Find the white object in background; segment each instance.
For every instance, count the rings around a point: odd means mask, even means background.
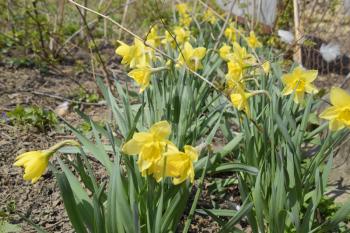
[[[270,26],[273,26],[274,22],[276,18],[277,6],[277,0],[216,0],[217,5],[223,10],[227,12],[230,11],[232,4],[234,4],[232,11],[234,15],[243,17],[247,14],[261,22]]]
[[[291,32],[284,30],[278,30],[278,35],[283,42],[290,44],[292,44],[294,40],[294,36]]]
[[[67,114],[69,107],[69,103],[66,101],[62,103],[58,106],[56,108],[54,111],[56,114],[62,117],[63,116],[66,114]]]
[[[350,15],[350,0],[344,0],[344,6],[345,14]]]
[[[335,60],[340,54],[341,56],[340,49],[339,45],[331,42],[332,43],[326,44],[322,44],[320,48],[320,52],[322,56],[325,61],[330,62],[334,60]]]

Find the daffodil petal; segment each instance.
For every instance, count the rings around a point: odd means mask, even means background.
[[[166,121],[161,121],[156,123],[150,128],[150,132],[154,134],[158,137],[162,139],[165,139],[169,137],[171,133],[171,128],[170,124]]]
[[[306,82],[312,82],[317,78],[318,72],[317,70],[306,70],[302,72],[302,75]]]
[[[339,109],[337,107],[331,106],[333,107],[330,107],[326,109],[320,114],[320,118],[327,119],[325,120],[330,120],[336,118],[339,114]]]
[[[346,126],[344,124],[336,119],[334,119],[330,121],[329,126],[330,130],[335,131],[337,131],[342,129]]]
[[[339,107],[349,107],[350,109],[350,94],[345,91],[346,90],[340,89],[342,88],[333,87],[330,92],[330,100],[333,105]]]

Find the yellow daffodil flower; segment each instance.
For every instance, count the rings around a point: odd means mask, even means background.
[[[187,14],[190,10],[190,9],[187,3],[179,3],[181,4],[176,4],[176,6],[175,6],[179,14],[182,15]]]
[[[262,47],[262,44],[261,43],[257,38],[253,30],[252,32],[251,30],[250,35],[247,39],[246,38],[249,47],[253,48],[253,49]]]
[[[43,174],[48,166],[49,160],[55,152],[59,149],[64,146],[81,146],[76,142],[72,140],[67,140],[57,144],[46,150],[34,151],[27,152],[22,154],[15,158],[16,162],[15,160],[14,166],[20,167],[24,167],[24,172],[23,179],[27,181],[31,181],[33,184],[38,181],[38,180]]]
[[[179,19],[179,21],[180,25],[185,27],[189,27],[192,21],[192,17],[188,14],[183,14],[185,15],[181,15]]]
[[[135,38],[134,43],[134,44],[130,46],[120,41],[117,41],[121,44],[116,50],[116,54],[117,54],[123,57],[122,62],[120,63],[130,65],[130,68],[133,68],[137,66],[145,66],[150,63],[153,57],[153,50],[150,48],[145,46],[143,42]]]
[[[157,163],[162,158],[162,154],[165,152],[167,147],[174,146],[168,139],[171,132],[171,128],[170,124],[166,121],[160,121],[151,126],[149,132],[143,132],[135,133],[132,139],[125,143],[122,148],[123,153],[130,155],[139,155],[137,163],[140,171],[143,175],[147,175],[147,170]]]
[[[170,44],[174,49],[176,46],[176,44],[181,45],[188,41],[190,38],[190,31],[186,30],[182,27],[175,27],[173,31],[173,35],[171,35],[167,30],[165,33],[165,38],[161,41],[163,45],[164,44]],[[176,39],[176,43],[175,43],[174,38]]]
[[[233,53],[230,59],[236,61],[236,62],[244,64],[245,66],[252,65],[256,63],[256,61],[255,57],[251,54],[248,53],[245,47],[241,47],[237,42],[234,42],[233,45]]]
[[[203,68],[201,61],[204,57],[206,54],[206,48],[202,47],[194,48],[192,46],[189,42],[186,42],[182,51],[182,53],[180,53],[178,59],[179,63],[183,65],[186,64],[191,70],[196,71]]]
[[[176,41],[178,44],[182,44],[186,42],[190,39],[190,31],[183,29],[185,28],[179,27],[175,27],[174,32]]]
[[[218,20],[214,14],[211,10],[207,9],[207,10],[204,15],[203,17],[203,21],[205,22],[209,22],[210,24],[215,25]]]
[[[243,110],[245,113],[249,115],[250,114],[248,98],[252,96],[252,94],[244,91],[245,90],[241,87],[235,88],[235,90],[232,94],[231,92],[230,98],[233,105],[233,106],[239,110]]]
[[[236,83],[240,81],[243,77],[244,65],[242,62],[237,62],[232,60],[227,63],[228,71],[228,72],[225,77],[227,77],[226,78],[229,88],[232,88],[236,86]]]
[[[232,50],[231,46],[228,45],[224,43],[222,47],[219,50],[219,54],[222,59],[226,61],[230,60],[232,56]]]
[[[267,61],[263,63],[262,66],[263,70],[265,74],[269,74],[270,72],[271,66],[269,61]]]
[[[183,148],[185,152],[169,152],[165,153],[166,161],[166,170],[167,176],[173,177],[173,183],[176,185],[181,183],[188,179],[189,179],[192,184],[193,184],[195,175],[193,163],[197,161],[198,157],[198,153],[196,149],[191,146],[187,145]]]
[[[234,24],[230,24],[230,26],[225,29],[224,34],[227,39],[231,42],[233,43],[236,42],[236,30],[234,26]]]
[[[157,31],[157,27],[152,27],[147,36],[146,42],[152,46],[154,47],[158,47],[160,44],[160,37],[158,35]]]
[[[331,89],[330,96],[330,101],[333,106],[330,107],[325,110],[320,114],[320,118],[322,118],[330,121],[329,127],[332,131],[336,131],[344,128],[345,127],[349,127],[350,129],[350,94],[348,93],[344,90],[340,88],[335,88],[335,87]]]
[[[184,152],[179,151],[175,146],[169,146],[167,151],[164,154],[163,158],[154,166],[150,170],[154,178],[159,182],[166,177],[172,177],[173,184],[177,185],[183,182],[188,179],[193,184],[195,175],[193,163],[197,161],[198,157],[198,153],[196,149],[192,146],[186,145],[184,148]]]
[[[52,155],[53,153],[49,151],[45,150],[41,150],[43,151],[32,151],[24,153],[16,157],[16,161],[13,166],[18,166],[18,167],[22,166],[26,169],[25,170],[23,177],[24,180],[29,181],[31,180],[32,183],[35,183],[42,175],[45,171],[48,165],[49,159]]]
[[[140,93],[142,93],[149,85],[151,77],[152,70],[151,67],[147,66],[142,66],[144,67],[138,67],[135,69],[131,70],[128,74],[131,78],[135,80],[135,81],[140,87]]]
[[[295,90],[294,101],[296,103],[303,103],[304,99],[304,95],[306,91],[306,93],[314,94],[318,92],[317,88],[311,83],[317,78],[318,72],[317,70],[304,70],[304,69],[300,67],[296,67],[292,72],[293,73],[286,74],[282,76],[282,81],[285,87],[282,92],[282,94],[286,96],[292,94]]]

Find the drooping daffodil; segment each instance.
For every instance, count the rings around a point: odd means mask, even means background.
[[[50,159],[54,154],[58,150],[62,147],[67,146],[80,146],[80,144],[75,141],[71,140],[68,140],[58,143],[46,150],[31,151],[22,154],[16,157],[15,161],[14,166],[20,167],[24,167],[24,172],[23,179],[27,181],[31,181],[33,184],[37,182],[46,170]]]
[[[320,114],[320,118],[322,118],[330,121],[329,126],[329,127],[332,131],[336,131],[342,129],[346,127],[350,128],[350,94],[348,93],[344,90],[340,88],[335,87],[331,89],[330,94],[330,101],[332,105],[332,106],[326,109]]]
[[[141,93],[149,86],[151,77],[152,69],[151,67],[147,66],[140,66],[132,70],[128,73],[128,76],[135,80],[135,81],[140,87],[140,93]]]
[[[230,95],[230,100],[234,107],[245,112],[245,113],[249,115],[250,113],[249,103],[248,100],[253,94],[245,91],[244,88],[239,85],[240,86],[236,86],[236,87],[232,93]]]

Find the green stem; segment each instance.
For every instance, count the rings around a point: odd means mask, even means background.
[[[183,233],[187,233],[189,229],[192,219],[194,215],[194,214],[198,201],[203,188],[204,177],[205,177],[207,167],[210,155],[210,153],[208,153],[208,154],[204,168],[202,172],[200,180],[199,179],[198,189],[195,195],[195,197],[192,205],[187,219],[185,225],[184,230],[183,228]]]

